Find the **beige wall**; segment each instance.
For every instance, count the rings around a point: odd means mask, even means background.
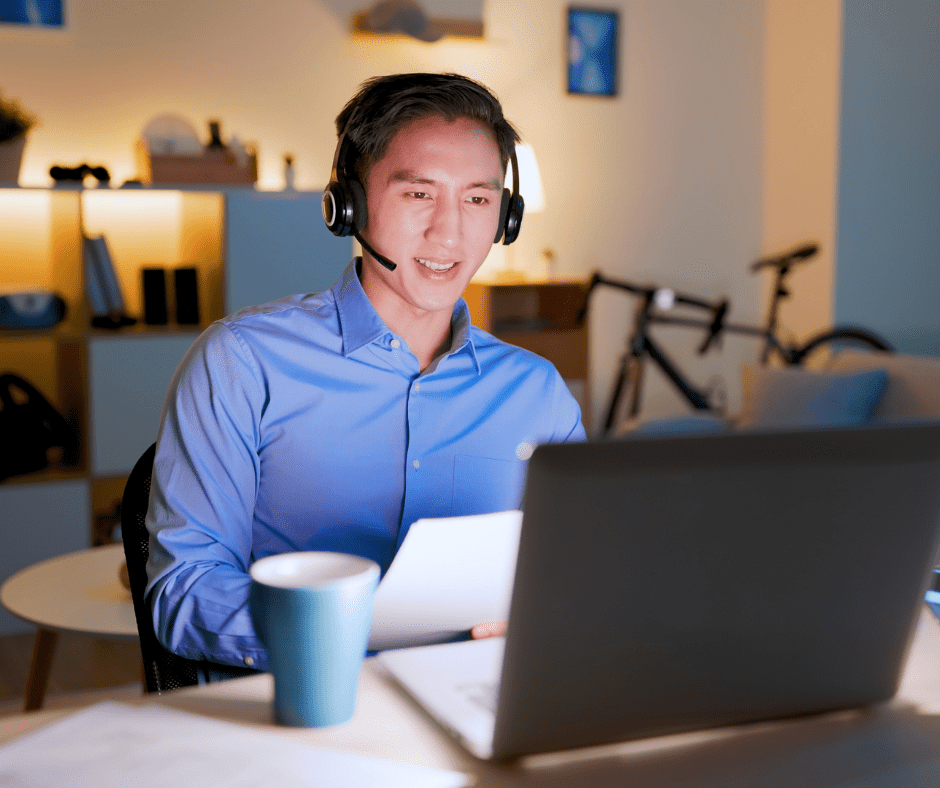
[[[792,329],[798,337],[805,337],[832,324],[834,303],[833,273],[836,256],[836,212],[839,147],[839,118],[841,79],[842,0],[767,0],[765,51],[764,180],[763,245],[768,254],[804,239],[818,241],[821,253],[807,264],[797,268],[791,278],[793,298],[784,305],[780,314],[782,324]]]
[[[43,119],[27,147],[23,183],[45,184],[50,164],[104,163],[118,182],[134,175],[132,144],[147,121],[160,112],[178,112],[203,129],[209,118],[222,119],[223,131],[260,144],[261,187],[280,188],[282,154],[295,154],[298,187],[317,189],[326,182],[334,145],[333,117],[361,80],[374,74],[408,70],[459,71],[490,84],[539,157],[548,203],[545,212],[528,216],[513,254],[516,267],[542,274],[542,248],[553,247],[560,276],[587,276],[593,269],[731,299],[736,319],[756,319],[761,312],[762,283],[746,271],[748,262],[774,245],[831,232],[831,175],[827,158],[829,112],[800,112],[801,88],[787,85],[792,65],[801,80],[814,78],[810,64],[836,55],[826,50],[837,0],[768,1],[760,0],[618,0],[604,5],[621,9],[621,96],[613,100],[567,96],[564,87],[564,0],[488,0],[484,5],[486,41],[444,41],[431,45],[400,39],[351,39],[339,0],[245,0],[223,3],[206,0],[167,0],[157,3],[105,0],[69,0],[69,29],[61,33],[0,28],[0,89],[19,98]],[[628,324],[630,301],[609,292],[597,298],[593,322],[594,408],[602,407]],[[681,331],[666,338],[667,347],[704,377],[720,372],[734,400],[740,361],[756,357],[753,341],[728,341],[723,352],[700,361],[692,351],[699,338]],[[787,148],[810,136],[815,154],[791,188]],[[810,29],[810,58],[792,56],[777,25]],[[649,412],[683,408],[653,383]],[[793,116],[822,125],[795,136],[779,131]],[[765,109],[765,92],[794,109]],[[813,108],[825,103],[828,87],[813,95]],[[823,25],[809,7],[824,7]],[[502,266],[499,250],[488,266]]]

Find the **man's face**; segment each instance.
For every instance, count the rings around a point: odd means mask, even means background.
[[[375,249],[398,265],[392,273],[364,252],[363,285],[381,315],[385,306],[395,309],[409,309],[412,313],[450,311],[488,254],[496,234],[503,184],[503,172],[495,137],[486,126],[464,117],[451,122],[440,116],[431,116],[406,123],[393,137],[384,156],[373,165],[367,174],[365,187],[368,207],[368,223],[363,234]]]

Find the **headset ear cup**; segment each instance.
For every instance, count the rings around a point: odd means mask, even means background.
[[[362,231],[368,225],[368,218],[367,201],[364,188],[359,180],[352,179],[347,181],[346,183],[349,194],[349,199],[352,205],[351,228],[350,232],[357,230]]]
[[[510,197],[510,204],[505,219],[505,226],[503,244],[508,245],[512,243],[518,238],[521,228],[521,224],[524,212],[524,201],[521,195],[516,194]]]
[[[494,244],[499,243],[503,236],[505,230],[505,226],[511,202],[511,193],[508,188],[504,188],[502,192],[499,217],[498,222],[496,235],[494,240]]]
[[[322,203],[323,218],[328,229],[336,236],[343,237],[350,235],[353,230],[353,204],[342,184],[334,180],[329,183],[324,191]]]

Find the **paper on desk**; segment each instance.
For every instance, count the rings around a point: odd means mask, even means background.
[[[179,785],[188,788],[260,788],[270,786],[329,786],[333,788],[454,788],[471,784],[467,775],[314,747],[264,731],[156,706],[133,706],[105,701],[0,747],[0,784],[6,788],[166,788]]]
[[[369,649],[378,650],[443,642],[481,622],[506,620],[508,616],[523,513],[513,510],[492,514],[418,520],[412,525],[398,553],[378,587],[369,642]]]

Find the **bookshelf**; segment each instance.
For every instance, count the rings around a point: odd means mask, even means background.
[[[68,309],[64,320],[51,329],[0,330],[0,372],[12,372],[33,383],[66,418],[79,440],[73,455],[54,457],[49,469],[0,481],[0,582],[20,568],[52,556],[109,541],[124,482],[136,459],[155,438],[165,392],[177,364],[200,332],[214,320],[249,305],[300,292],[313,292],[329,288],[352,257],[352,242],[332,236],[321,221],[319,192],[262,192],[251,188],[37,189],[0,187],[0,286],[30,285],[52,289],[64,298]],[[106,236],[129,314],[139,320],[135,325],[115,330],[92,328],[84,281],[83,234]],[[142,269],[164,267],[171,283],[173,268],[196,268],[200,324],[189,326],[174,325],[171,293],[170,323],[162,327],[143,324]],[[0,634],[26,626],[0,610]]]

